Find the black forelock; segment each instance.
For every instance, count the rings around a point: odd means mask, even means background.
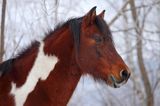
[[[95,20],[95,23],[102,34],[104,35],[113,42],[112,37],[111,31],[110,30],[108,26],[104,20],[105,19],[100,18],[102,17],[97,16]]]

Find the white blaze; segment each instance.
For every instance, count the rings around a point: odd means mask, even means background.
[[[55,66],[58,61],[58,58],[55,56],[51,56],[45,55],[43,50],[44,46],[44,43],[42,42],[41,41],[38,54],[36,59],[35,60],[34,64],[27,78],[25,83],[21,87],[17,88],[15,83],[12,82],[11,95],[13,95],[15,100],[15,105],[18,106],[23,106],[26,100],[28,95],[33,91],[39,79],[44,80],[46,80],[49,75],[52,70],[53,72],[53,70]]]

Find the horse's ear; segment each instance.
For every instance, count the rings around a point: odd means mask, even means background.
[[[83,21],[85,24],[86,25],[88,26],[89,25],[93,24],[94,20],[95,22],[96,14],[96,6],[94,7],[84,16]]]
[[[105,10],[103,10],[98,16],[102,18],[104,18],[105,12]]]

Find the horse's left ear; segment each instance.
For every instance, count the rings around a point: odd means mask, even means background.
[[[104,10],[97,16],[101,16],[99,17],[104,18],[105,12],[105,10]]]
[[[83,23],[87,26],[93,24],[94,20],[95,22],[96,14],[96,6],[94,7],[85,15],[83,19]]]

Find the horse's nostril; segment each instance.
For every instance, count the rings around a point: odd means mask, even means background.
[[[128,79],[128,78],[130,75],[128,71],[127,70],[123,70],[120,72],[120,76],[125,80]]]

